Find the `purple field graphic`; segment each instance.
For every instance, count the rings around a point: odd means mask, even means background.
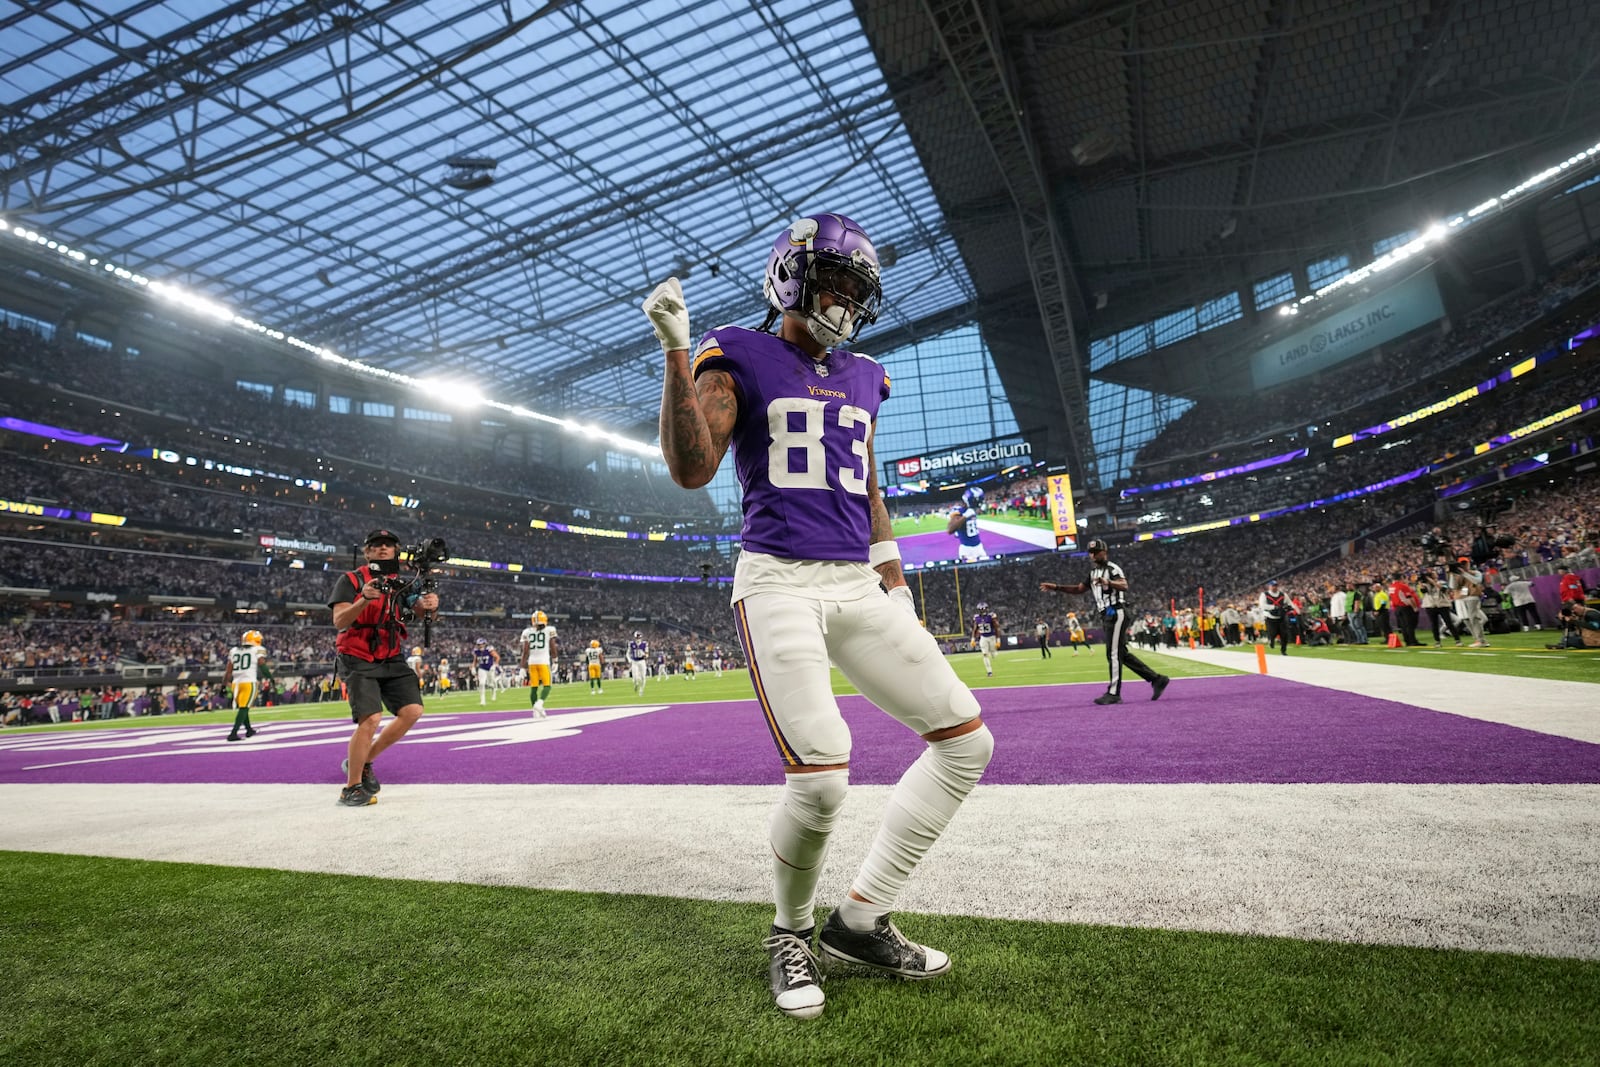
[[[958,540],[947,532],[918,533],[896,537],[904,562],[916,567],[938,562],[955,560],[958,549]],[[1023,540],[997,533],[986,527],[982,532],[982,544],[990,555],[1010,555],[1041,552],[1042,548]]]
[[[1600,745],[1270,678],[1244,675],[1176,679],[1159,703],[1148,701],[1148,685],[1129,681],[1122,706],[1095,707],[1100,685],[1066,685],[978,691],[985,718],[996,738],[996,755],[982,781],[990,784],[1205,783],[1600,783]],[[429,714],[376,764],[385,785],[413,783],[688,784],[775,784],[781,780],[779,762],[755,701],[558,711],[541,723],[520,712]],[[0,735],[0,783],[342,783],[340,765],[351,726],[346,718],[269,723],[248,743],[227,744],[224,726],[190,726]],[[851,777],[858,784],[892,784],[920,751],[923,742],[858,696],[839,699],[855,741]]]

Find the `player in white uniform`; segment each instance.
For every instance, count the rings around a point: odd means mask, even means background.
[[[521,659],[527,666],[533,717],[539,720],[546,717],[544,701],[548,696],[551,688],[551,667],[556,653],[557,629],[548,624],[548,618],[543,611],[535,611],[532,616],[531,625],[523,630],[520,639],[522,652]]]
[[[696,669],[695,652],[693,646],[686,646],[684,651],[683,668],[683,676],[692,681],[696,678]]]
[[[711,652],[711,665],[716,677],[721,677],[723,672],[723,659],[719,647],[714,646]]]
[[[629,668],[636,695],[642,695],[648,679],[649,671],[649,642],[644,639],[642,632],[635,630],[629,644]]]
[[[423,664],[422,649],[419,647],[413,647],[410,654],[406,659],[407,664],[420,679]]]
[[[584,651],[586,671],[591,693],[603,693],[603,684],[602,671],[604,663],[604,654],[599,640],[591,640],[589,647]]]
[[[815,1018],[825,1006],[819,967],[812,949],[817,881],[847,789],[852,737],[832,691],[830,661],[870,700],[921,737],[927,746],[891,792],[877,837],[843,900],[816,933],[817,951],[832,961],[905,978],[929,979],[950,970],[948,955],[905,938],[888,918],[911,873],[950,821],[989,763],[994,744],[971,690],[960,681],[917,616],[879,489],[872,445],[877,410],[889,393],[889,378],[875,361],[840,347],[876,317],[881,294],[878,256],[860,226],[841,215],[821,214],[798,220],[777,236],[768,260],[764,289],[779,335],[729,326],[704,334],[691,361],[689,319],[680,283],[669,278],[643,303],[666,355],[659,431],[664,459],[676,484],[695,489],[710,483],[731,445],[745,518],[731,599],[752,682],[786,778],[769,826],[776,912],[768,938],[769,984],[778,1009],[793,1018]]]
[[[263,637],[260,631],[251,629],[242,636],[240,645],[230,649],[223,683],[231,687],[236,717],[227,740],[233,742],[241,741],[240,728],[244,728],[244,737],[253,737],[258,732],[250,725],[249,710],[258,695],[258,673],[264,669],[262,649]]]

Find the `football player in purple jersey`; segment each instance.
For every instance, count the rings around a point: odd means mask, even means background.
[[[974,562],[988,560],[989,556],[984,547],[978,522],[978,509],[982,506],[984,491],[975,485],[964,492],[959,504],[952,505],[946,531],[958,539],[958,561],[963,562]]]
[[[993,666],[997,655],[999,628],[997,616],[990,608],[986,601],[980,601],[977,605],[977,610],[972,619],[972,643],[978,646],[981,653],[987,676],[993,676]]]
[[[890,380],[878,363],[843,346],[876,317],[881,296],[879,257],[861,226],[839,214],[819,214],[797,220],[778,235],[768,259],[763,289],[771,309],[761,331],[726,325],[705,333],[691,355],[688,311],[677,278],[658,285],[643,305],[667,356],[659,427],[664,456],[675,482],[689,489],[707,485],[732,446],[745,519],[732,596],[737,628],[757,698],[784,771],[784,788],[769,821],[777,915],[765,943],[775,1005],[792,1018],[815,1018],[825,1005],[813,940],[817,879],[847,790],[851,737],[830,687],[830,662],[877,706],[924,738],[928,745],[894,788],[878,833],[848,891],[816,935],[818,953],[826,959],[908,979],[932,978],[950,969],[948,955],[906,939],[888,917],[913,869],[942,832],[989,763],[994,745],[971,690],[959,680],[918,618],[877,482],[872,443],[878,407],[889,395]]]
[[[629,669],[636,695],[642,695],[648,679],[650,645],[641,631],[635,630],[629,643],[628,657],[629,661]]]

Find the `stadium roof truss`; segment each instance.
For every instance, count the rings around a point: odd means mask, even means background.
[[[150,275],[184,284],[274,327],[380,367],[413,375],[466,374],[489,396],[624,427],[653,424],[660,359],[637,301],[667,273],[683,275],[697,327],[760,320],[759,267],[780,225],[809,210],[853,214],[895,258],[885,273],[886,315],[861,346],[879,352],[966,322],[980,325],[1020,425],[1049,428],[1035,450],[1093,474],[1084,410],[1088,340],[1236,288],[1316,252],[1358,251],[1379,224],[1400,231],[1498,192],[1600,132],[1600,39],[1588,0],[782,0],[518,2],[131,0],[120,5],[44,1],[0,15],[0,211]]]
[[[584,3],[258,2],[222,6],[190,0],[143,0],[112,9],[74,3],[35,4],[0,20],[0,73],[7,100],[0,126],[5,212],[155,278],[180,283],[298,337],[396,372],[469,374],[486,393],[615,423],[651,421],[659,399],[659,350],[637,304],[654,283],[675,272],[683,277],[698,328],[761,317],[759,273],[774,233],[800,213],[833,209],[860,218],[895,256],[883,329],[914,337],[924,320],[940,327],[970,320],[974,293],[850,4],[598,0]]]

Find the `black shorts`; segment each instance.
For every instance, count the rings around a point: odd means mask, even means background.
[[[368,717],[381,713],[386,706],[392,714],[405,706],[422,703],[419,681],[411,667],[401,657],[375,662],[370,662],[342,653],[339,657],[339,674],[346,687],[353,721],[359,723]]]

